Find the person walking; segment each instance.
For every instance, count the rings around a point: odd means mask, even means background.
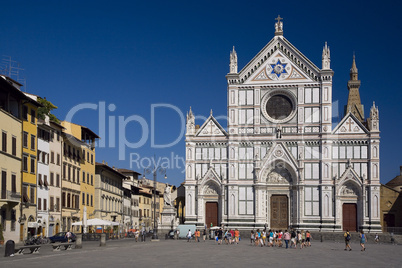
[[[134,236],[135,234],[135,241],[138,242],[139,234],[139,230],[138,229],[136,230]]]
[[[192,234],[191,230],[189,229],[188,233],[187,234],[187,238],[188,238],[187,242],[191,242],[190,241]]]
[[[296,240],[297,238],[296,247],[296,249],[298,244],[301,250],[303,248],[302,239],[302,235],[300,231],[297,231],[297,236]]]
[[[351,236],[349,232],[349,230],[346,230],[345,234],[344,232],[345,244],[345,250],[344,248],[345,252],[348,248],[350,252],[352,249],[350,245]]]
[[[272,247],[273,247],[273,243],[274,235],[273,230],[269,230],[269,235],[268,233],[269,237],[269,246]]]
[[[291,249],[293,244],[296,249],[296,233],[292,228],[291,230],[291,234],[290,232],[291,236],[291,243],[290,247]]]
[[[267,233],[266,235],[266,231],[265,228],[262,232],[262,237],[263,243],[264,245],[268,245],[267,241],[266,240],[267,236],[266,238]]]
[[[286,245],[286,249],[288,249],[289,243],[289,241],[291,237],[290,233],[286,230],[285,229],[285,233],[283,235],[283,240],[284,240]]]
[[[377,244],[379,241],[379,236],[376,232],[375,237],[375,243]]]
[[[207,231],[206,233],[206,228],[204,228],[203,233],[203,239],[204,243],[206,241]]]
[[[176,239],[179,240],[180,231],[181,230],[177,229],[176,234]]]
[[[218,244],[221,244],[222,242],[223,231],[221,227],[218,231]]]
[[[282,230],[279,230],[277,236],[278,247],[282,247],[282,239],[283,235]]]
[[[311,235],[309,231],[307,229],[306,234],[306,246],[312,247],[311,246]]]
[[[360,244],[362,248],[361,251],[365,251],[365,246],[366,238],[366,234],[365,236],[363,229],[360,234]]]
[[[255,241],[255,235],[253,230],[251,230],[250,239],[251,246],[252,245],[254,245]]]
[[[240,233],[237,228],[236,228],[234,232],[235,238],[235,243],[238,244],[239,243]]]
[[[146,233],[145,228],[143,225],[141,232],[141,236],[142,242],[145,242],[146,237]]]
[[[70,231],[69,230],[66,234],[66,237],[69,244],[71,241],[71,236],[72,236]]]

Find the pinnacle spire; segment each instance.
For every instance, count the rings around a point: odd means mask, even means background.
[[[329,70],[330,68],[330,50],[328,44],[327,46],[327,42],[325,42],[325,46],[323,47],[322,58],[322,69],[325,70]]]
[[[356,81],[358,80],[358,70],[356,65],[355,54],[353,54],[353,59],[352,66],[350,70],[350,79]]]
[[[228,73],[237,73],[238,69],[237,56],[237,54],[235,50],[235,48],[233,45],[233,49],[230,53],[230,62],[229,67],[230,65],[230,72]]]

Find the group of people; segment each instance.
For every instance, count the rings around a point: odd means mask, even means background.
[[[188,241],[189,243],[194,235],[195,241],[200,242],[201,232],[199,229],[196,229],[193,235],[190,229],[189,230],[186,236],[187,238],[187,243]],[[203,231],[203,241],[205,242],[206,240],[207,232],[205,228]]]
[[[278,247],[282,247],[284,242],[286,249],[291,248],[298,248],[302,249],[304,247],[311,247],[311,235],[309,231],[303,231],[305,230],[298,231],[291,229],[289,233],[286,229],[283,233],[282,230],[267,230],[265,229],[261,231],[258,228],[257,231],[252,230],[250,236],[250,241],[251,245],[258,246]]]
[[[344,232],[345,244],[345,249],[343,250],[347,251],[347,250],[351,251],[352,249],[350,245],[351,238],[351,234],[350,234],[349,230],[346,230],[345,234]],[[367,239],[366,235],[362,229],[359,234],[360,241],[361,251],[365,251],[366,247],[365,248],[365,243]],[[378,243],[379,239],[379,238],[378,234],[375,234],[375,242]]]
[[[238,229],[232,230],[234,229],[225,230],[225,231],[221,228],[220,228],[215,231],[215,239],[219,245],[220,244],[226,243],[227,245],[232,244],[238,244],[240,240],[240,233]]]

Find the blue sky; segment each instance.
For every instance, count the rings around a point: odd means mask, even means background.
[[[238,54],[239,69],[246,65],[274,36],[274,19],[280,14],[284,19],[284,36],[320,68],[322,48],[326,40],[331,50],[331,66],[335,73],[333,84],[333,101],[339,101],[341,113],[348,97],[347,82],[354,52],[362,86],[360,92],[367,116],[373,101],[379,106],[381,138],[381,182],[385,183],[399,174],[399,167],[402,163],[401,123],[402,115],[402,84],[398,69],[402,57],[400,52],[402,24],[400,20],[401,3],[382,0],[381,5],[373,1],[337,1],[324,3],[320,1],[287,1],[282,4],[272,1],[159,1],[15,1],[2,2],[0,21],[2,28],[0,55],[10,56],[21,64],[20,78],[26,78],[26,91],[45,97],[59,107],[54,113],[63,120],[72,109],[90,104],[97,109],[84,109],[77,112],[71,121],[87,126],[97,133],[102,133],[99,121],[101,105],[105,104],[106,132],[102,137],[103,148],[97,148],[97,161],[105,160],[111,166],[130,168],[143,173],[134,160],[130,162],[130,154],[135,161],[139,155],[143,165],[154,155],[163,162],[173,158],[179,167],[170,167],[167,172],[168,182],[178,185],[184,180],[180,158],[184,159],[184,137],[180,137],[181,122],[179,114],[171,108],[155,108],[155,127],[151,128],[151,105],[165,103],[176,107],[185,114],[191,105],[195,114],[207,117],[211,108],[216,116],[226,115],[226,75],[229,69],[229,53],[234,45]],[[145,141],[145,144],[135,149],[127,148],[123,158],[118,147],[119,135],[125,136],[132,143]],[[167,148],[151,148],[151,134],[153,130],[156,144],[167,144],[179,139],[178,143]],[[129,119],[138,120],[127,123],[123,132],[119,117],[124,121]],[[144,126],[141,119],[146,122],[149,135],[142,137]]]

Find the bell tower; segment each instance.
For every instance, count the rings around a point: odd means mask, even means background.
[[[356,66],[355,57],[354,55],[351,69],[350,70],[350,79],[347,84],[349,92],[347,105],[345,108],[345,114],[349,112],[353,114],[358,118],[360,122],[364,122],[364,110],[360,97],[359,90],[361,83],[361,82],[358,78],[358,70]]]

